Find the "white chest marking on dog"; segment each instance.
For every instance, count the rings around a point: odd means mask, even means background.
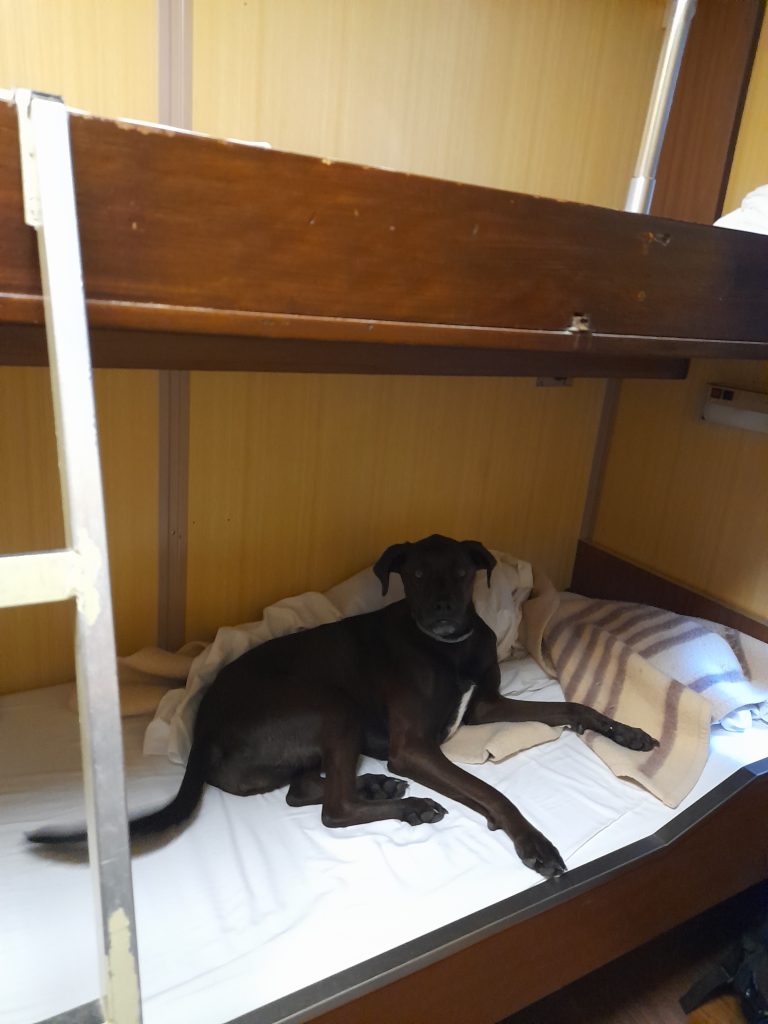
[[[449,728],[446,736],[444,742],[451,738],[457,730],[461,724],[467,707],[470,700],[475,689],[475,684],[472,684],[466,692],[462,696],[457,712],[456,716],[452,724]]]

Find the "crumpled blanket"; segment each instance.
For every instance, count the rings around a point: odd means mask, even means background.
[[[715,721],[734,728],[745,728],[754,716],[768,718],[768,645],[720,625],[641,605],[595,600],[557,591],[543,575],[534,573],[529,563],[495,551],[498,562],[488,589],[484,575],[478,574],[473,598],[479,614],[495,630],[499,662],[529,652],[549,675],[560,680],[566,699],[580,701],[624,723],[645,729],[661,741],[652,752],[630,751],[601,736],[586,732],[583,739],[616,775],[639,783],[669,806],[677,806],[697,781],[708,755],[710,726]],[[187,676],[186,688],[166,691],[145,736],[144,753],[164,754],[177,763],[186,762],[196,710],[202,694],[223,667],[254,646],[272,638],[381,607],[402,598],[402,584],[394,578],[387,598],[381,597],[380,584],[369,568],[323,594],[312,592],[282,600],[266,609],[261,621],[220,629],[214,641],[192,659],[189,651],[176,656],[180,678]],[[479,726],[462,726],[442,749],[452,760],[464,763],[499,761],[533,745],[556,739],[562,730],[537,723],[502,723]]]
[[[186,687],[183,691],[172,690],[163,697],[145,736],[144,754],[166,754],[176,763],[185,763],[189,752],[195,714],[202,695],[221,669],[251,648],[276,637],[383,607],[404,597],[400,578],[393,578],[387,596],[381,596],[381,584],[369,568],[323,593],[311,592],[284,599],[264,610],[262,621],[219,629],[213,643],[194,659],[190,668]],[[492,552],[497,560],[489,588],[484,574],[477,575],[473,597],[477,613],[493,628],[497,638],[497,656],[501,662],[509,657],[515,648],[523,654],[518,638],[522,604],[529,596],[533,580],[531,565],[500,552]],[[519,733],[521,748],[543,741],[539,726],[524,724],[508,728]],[[478,760],[489,758],[487,753]]]
[[[710,726],[718,721],[732,728],[744,728],[753,716],[765,718],[768,707],[768,644],[711,622],[644,605],[592,599],[556,591],[546,579],[537,580],[535,593],[523,608],[527,648],[543,668],[560,682],[567,700],[582,702],[621,722],[643,728],[661,742],[651,752],[637,752],[620,747],[607,738],[589,732],[582,738],[617,776],[636,781],[668,805],[675,808],[698,780],[709,753]]]

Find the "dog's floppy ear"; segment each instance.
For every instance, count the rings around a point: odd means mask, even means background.
[[[461,543],[472,559],[478,570],[485,569],[487,576],[487,582],[489,589],[491,584],[491,573],[496,564],[496,559],[480,542],[471,540],[466,540]]]
[[[391,572],[399,572],[403,564],[410,546],[409,542],[390,545],[382,554],[373,567],[374,572],[381,582],[382,588],[382,596],[387,595],[389,584],[389,576]]]

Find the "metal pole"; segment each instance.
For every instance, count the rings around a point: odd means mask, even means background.
[[[631,180],[624,208],[626,212],[649,213],[654,189],[657,169],[665,132],[691,21],[696,9],[696,0],[675,0],[672,15],[668,22],[656,73],[641,143],[635,167],[635,175]]]
[[[158,434],[159,482],[158,637],[159,646],[175,650],[183,644],[185,637],[186,576],[187,572],[187,504],[189,465],[189,406],[190,374],[188,370],[160,370],[159,375],[159,430]],[[158,110],[161,123],[186,130],[192,129],[193,0],[157,0],[158,22]]]
[[[696,9],[696,0],[675,0],[672,15],[669,19],[659,59],[641,143],[635,167],[635,176],[631,179],[624,210],[633,213],[650,213],[658,163],[690,25]],[[583,512],[580,536],[587,540],[593,537],[612,431],[619,402],[620,380],[606,379],[600,420],[597,432],[590,476]]]
[[[16,94],[21,149],[25,220],[37,230],[67,546],[68,552],[39,556],[63,573],[67,561],[73,564],[72,592],[76,598],[76,663],[90,863],[95,887],[104,1019],[112,1024],[140,1024],[141,1014],[136,937],[124,786],[122,739],[105,522],[88,333],[66,107],[60,99],[19,89]],[[60,580],[58,599],[66,595]],[[28,589],[35,589],[26,572]],[[37,597],[41,594],[38,572]]]

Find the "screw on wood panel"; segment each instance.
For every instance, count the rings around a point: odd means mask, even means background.
[[[567,330],[572,333],[591,333],[592,329],[590,315],[586,313],[574,313],[570,325]]]

